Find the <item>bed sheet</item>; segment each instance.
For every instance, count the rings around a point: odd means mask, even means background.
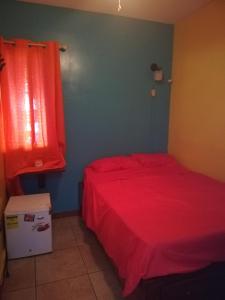
[[[123,295],[127,296],[135,289],[141,279],[152,278],[169,274],[184,273],[202,268],[214,262],[225,261],[225,184],[196,173],[186,170],[178,164],[167,168],[160,167],[150,168],[141,167],[133,170],[124,170],[102,173],[95,172],[90,168],[86,168],[84,180],[83,211],[83,217],[88,227],[93,230],[118,269],[119,274],[125,281]]]

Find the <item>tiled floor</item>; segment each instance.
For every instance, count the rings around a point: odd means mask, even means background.
[[[15,260],[10,261],[8,266],[10,275],[5,281],[3,289],[3,300],[85,300],[121,300],[121,285],[111,264],[95,237],[89,230],[87,230],[79,217],[67,217],[53,220],[53,253],[39,256]]]

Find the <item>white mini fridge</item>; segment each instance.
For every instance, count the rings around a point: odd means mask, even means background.
[[[38,194],[18,196],[14,196],[10,198],[5,210],[5,225],[7,249],[8,258],[11,259],[29,256],[46,253],[52,251],[52,229],[50,193],[44,193],[42,194]]]

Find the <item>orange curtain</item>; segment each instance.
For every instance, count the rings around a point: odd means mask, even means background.
[[[62,88],[60,70],[59,45],[55,42],[41,42],[47,47],[33,46],[29,46],[30,41],[24,40],[15,40],[15,45],[7,44],[3,42],[3,38],[0,38],[0,52],[3,57],[6,64],[1,73],[1,110],[3,122],[4,146],[5,168],[6,177],[10,194],[18,194],[22,192],[18,181],[18,175],[28,173],[37,173],[63,169],[65,165],[64,153],[65,149],[64,118],[63,107]]]

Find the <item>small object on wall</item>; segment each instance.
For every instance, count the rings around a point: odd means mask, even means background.
[[[153,75],[154,81],[163,81],[163,72],[162,68],[157,65],[156,63],[152,63],[151,66],[151,70],[153,71]]]
[[[154,72],[154,80],[157,81],[163,81],[163,71],[162,70],[158,70]]]
[[[66,44],[61,44],[59,48],[59,50],[63,52],[67,51],[68,47]]]
[[[157,93],[156,94],[156,90],[157,89],[153,88],[150,90],[150,95],[151,97],[155,97]]]
[[[121,0],[118,0],[118,10],[117,8],[118,12],[120,12],[122,8],[121,4]]]

